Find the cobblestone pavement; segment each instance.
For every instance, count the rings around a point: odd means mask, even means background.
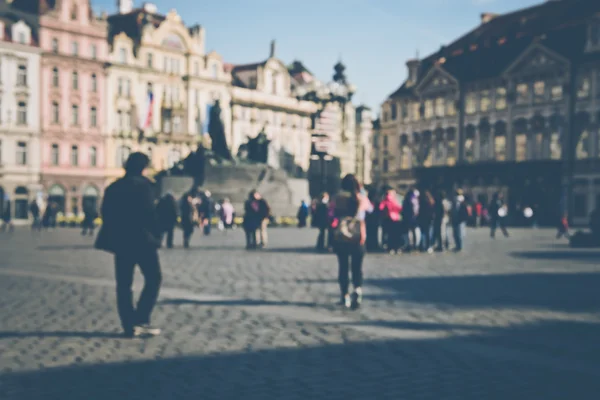
[[[128,340],[118,338],[119,326],[114,301],[112,256],[91,249],[93,239],[80,237],[77,231],[64,229],[36,236],[22,229],[10,236],[0,233],[0,399],[239,399],[507,399],[596,399],[600,390],[600,250],[570,250],[564,242],[555,241],[551,230],[518,230],[508,239],[491,240],[485,230],[470,230],[464,254],[368,255],[365,261],[365,305],[356,313],[337,308],[336,257],[312,252],[314,230],[272,229],[269,248],[256,253],[243,250],[241,232],[194,238],[193,249],[160,250],[165,280],[153,321],[165,331],[159,338]]]

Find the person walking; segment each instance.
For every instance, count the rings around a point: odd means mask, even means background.
[[[267,201],[263,198],[261,194],[255,191],[254,194],[255,200],[257,201],[259,209],[258,211],[258,215],[260,219],[260,223],[258,227],[258,231],[257,233],[260,240],[257,247],[265,248],[268,244],[268,233],[267,229],[271,218],[271,210],[269,205]]]
[[[329,211],[329,194],[325,191],[320,197],[320,201],[315,206],[311,223],[319,230],[316,247],[317,251],[324,251],[330,248],[332,244],[331,241]]]
[[[246,249],[253,250],[258,247],[257,236],[261,228],[262,218],[260,207],[259,197],[254,189],[249,195],[244,205],[244,215],[243,226],[246,237]]]
[[[432,232],[435,207],[435,200],[429,191],[425,191],[422,197],[420,196],[419,214],[417,218],[420,231],[421,231],[420,245],[420,249],[422,252],[433,253],[433,232]]]
[[[187,193],[181,200],[180,210],[181,212],[181,225],[183,233],[183,238],[184,248],[189,248],[191,238],[193,234],[195,227],[198,222],[198,215],[197,206],[191,193]]]
[[[162,279],[158,250],[160,246],[160,231],[157,219],[154,201],[155,199],[153,183],[142,174],[148,166],[150,160],[144,153],[136,152],[130,155],[125,164],[125,176],[113,183],[105,190],[103,203],[101,209],[103,224],[97,237],[95,247],[113,254],[115,259],[117,306],[124,336],[130,338],[138,336],[152,336],[160,334],[160,329],[150,326],[151,315],[158,297]],[[132,284],[136,265],[138,265],[144,277],[144,286],[136,307],[133,306]]]
[[[4,204],[1,217],[3,224],[2,222],[1,230],[4,232],[8,231],[9,232],[14,232],[14,225],[12,221],[12,204],[9,196],[6,193],[4,200]]]
[[[495,233],[497,228],[500,228],[505,237],[510,237],[506,227],[506,220],[508,213],[506,203],[505,205],[503,194],[500,192],[495,192],[493,196],[491,203],[489,207],[490,219],[490,234],[491,238],[495,238]]]
[[[435,202],[433,227],[434,225],[434,240],[435,250],[439,252],[449,249],[449,242],[450,212],[452,208],[452,203],[447,199],[444,191],[440,191]]]
[[[41,211],[37,200],[33,199],[35,200],[32,200],[29,206],[29,211],[31,215],[32,219],[32,223],[31,227],[32,231],[41,231],[42,227],[41,219],[40,217]]]
[[[233,227],[235,215],[235,210],[229,199],[225,198],[221,206],[220,213],[221,221],[222,221],[225,232],[232,229]]]
[[[90,205],[86,205],[84,209],[84,217],[82,223],[82,236],[88,235],[93,236],[95,228],[95,221],[98,217],[98,213],[96,209]]]
[[[402,205],[398,201],[396,191],[390,187],[388,189],[384,198],[379,204],[379,210],[382,216],[382,224],[387,234],[387,249],[390,254],[397,254],[401,246],[402,239],[401,222]]]
[[[365,218],[367,212],[372,212],[373,208],[367,196],[361,194],[361,186],[354,175],[348,174],[342,179],[340,192],[332,203],[334,232],[334,248],[338,261],[338,280],[341,296],[341,304],[348,308],[357,309],[361,306],[363,293],[362,287],[363,281],[363,262],[365,254],[366,231]],[[353,293],[349,294],[349,270],[352,275]]]
[[[178,213],[177,201],[171,192],[167,192],[159,201],[157,207],[157,214],[161,232],[161,242],[166,233],[166,245],[169,249],[173,248],[174,231],[177,223]]]
[[[298,228],[305,228],[307,225],[307,221],[309,214],[309,208],[307,204],[303,199],[297,213],[298,224]]]
[[[455,245],[454,251],[459,252],[463,250],[464,244],[464,239],[466,231],[466,225],[469,215],[462,189],[457,189],[455,195],[450,215]]]

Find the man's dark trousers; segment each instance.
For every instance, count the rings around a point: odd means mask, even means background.
[[[152,311],[156,303],[161,285],[162,277],[158,254],[155,249],[149,249],[142,252],[127,251],[115,254],[115,264],[117,287],[117,306],[122,325],[125,332],[131,332],[136,325],[149,324]],[[140,267],[145,283],[136,308],[133,307],[132,283],[133,285],[134,272],[136,264]]]

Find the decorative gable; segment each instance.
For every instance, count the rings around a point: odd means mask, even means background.
[[[455,78],[440,66],[434,66],[423,78],[416,87],[417,92],[420,94],[424,94],[447,91],[455,88],[458,82]]]
[[[520,75],[535,74],[547,70],[554,70],[568,66],[569,62],[566,58],[542,45],[536,42],[527,49],[506,69],[505,74],[508,75]]]

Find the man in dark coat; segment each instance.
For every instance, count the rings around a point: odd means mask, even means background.
[[[157,211],[161,232],[161,238],[166,232],[167,240],[167,248],[172,248],[173,246],[174,230],[177,223],[178,212],[177,202],[174,196],[170,193],[166,193],[160,200],[157,206]]]
[[[142,174],[149,164],[149,159],[145,154],[137,152],[130,155],[125,165],[125,176],[112,184],[106,189],[101,211],[103,220],[103,224],[96,240],[96,248],[115,254],[117,306],[125,337],[159,335],[161,330],[150,327],[150,317],[157,300],[162,278],[158,254],[157,250],[160,246],[160,230],[156,214],[154,202],[155,196],[153,183]],[[132,285],[136,263],[140,268],[145,280],[145,284],[136,308],[133,307]]]

